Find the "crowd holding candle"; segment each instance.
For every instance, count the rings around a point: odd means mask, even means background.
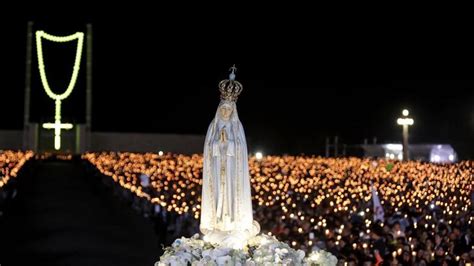
[[[254,219],[260,223],[263,232],[274,235],[294,247],[310,250],[316,247],[325,249],[336,255],[342,265],[362,265],[366,263],[389,265],[463,265],[474,262],[474,240],[472,234],[474,225],[473,210],[473,161],[464,161],[453,164],[436,164],[413,161],[404,162],[389,160],[350,158],[326,158],[306,156],[266,156],[260,159],[253,157],[249,159],[254,209]],[[135,197],[176,215],[189,217],[189,227],[197,231],[200,208],[202,155],[160,154],[148,153],[144,154],[103,152],[86,154],[82,157],[89,161],[103,174],[112,178],[117,185],[133,193]],[[371,188],[376,189],[385,213],[383,221],[374,221]],[[144,174],[149,177],[149,186],[143,187],[140,177]]]
[[[33,152],[29,151],[26,152],[5,150],[5,151],[0,150],[0,218],[3,214],[4,208],[11,199],[15,197],[16,193],[16,178],[20,170],[29,159],[33,157]]]
[[[5,151],[0,151],[0,189],[5,186],[6,186],[9,181],[17,176],[18,172],[25,163],[33,156],[33,152],[29,151],[25,152],[19,151],[13,151],[7,150]]]

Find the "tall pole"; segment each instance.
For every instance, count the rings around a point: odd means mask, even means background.
[[[403,160],[407,161],[409,158],[408,133],[408,127],[414,124],[414,120],[413,119],[408,117],[409,113],[410,112],[406,109],[402,110],[403,117],[397,119],[397,124],[403,126]]]
[[[86,65],[87,63],[86,70],[86,127],[86,144],[85,148],[88,150],[91,146],[91,129],[92,97],[92,39],[92,24],[87,24],[86,49],[87,56]]]
[[[409,125],[405,124],[403,126],[403,156],[404,160],[409,160],[408,142],[408,126]]]
[[[33,27],[33,22],[29,21],[27,25],[27,34],[26,53],[26,57],[25,66],[26,64],[25,73],[25,84],[24,107],[24,112],[23,135],[23,146],[22,144],[24,150],[32,148],[32,143],[30,141],[31,130],[29,126],[30,114],[30,104],[31,82],[31,76],[32,54],[32,49]]]
[[[335,136],[334,141],[335,150],[334,151],[334,157],[337,157],[338,155],[338,136]]]

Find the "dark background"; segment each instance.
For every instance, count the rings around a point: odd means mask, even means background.
[[[59,12],[42,13],[33,9],[2,20],[4,38],[0,41],[2,84],[0,88],[3,113],[0,129],[21,129],[23,121],[23,104],[27,21],[33,20],[37,29],[56,35],[67,35],[77,31],[84,31],[86,22],[93,24],[93,108],[92,125],[94,131],[146,132],[205,134],[219,101],[218,82],[227,77],[229,67],[235,63],[238,68],[237,78],[245,86],[238,103],[239,115],[252,145],[251,151],[261,149],[268,153],[298,153],[323,154],[325,137],[338,135],[342,144],[361,144],[366,137],[371,143],[373,136],[380,142],[401,142],[401,127],[395,124],[403,108],[408,108],[416,123],[410,130],[410,143],[451,143],[462,159],[474,158],[474,79],[469,54],[462,49],[470,44],[461,39],[467,34],[457,36],[437,29],[433,36],[429,28],[416,28],[411,31],[399,32],[392,27],[368,32],[366,28],[353,26],[349,23],[342,26],[329,20],[309,21],[296,21],[285,17],[253,24],[248,21],[225,19],[221,15],[204,19],[198,16],[164,18],[164,10],[159,12],[143,8],[142,12],[67,12],[62,15],[51,15]],[[44,42],[46,67],[51,86],[58,92],[64,91],[71,73],[75,46],[71,43],[64,46]],[[37,68],[34,49],[31,121],[53,120],[54,104],[42,90]],[[84,122],[85,106],[85,56],[79,79],[71,98],[64,101],[63,122]]]

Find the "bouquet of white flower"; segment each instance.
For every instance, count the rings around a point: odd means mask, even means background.
[[[204,241],[197,234],[190,238],[182,238],[175,240],[171,247],[165,248],[165,252],[154,266],[186,266],[190,265],[195,266],[252,266],[283,265],[288,266],[292,265],[297,266],[334,266],[338,263],[336,257],[325,251],[321,250],[312,252],[305,259],[305,252],[300,250],[293,249],[285,243],[279,241],[273,237],[265,235],[259,235],[249,240],[246,247],[242,250],[218,247]]]
[[[322,250],[317,250],[319,251],[314,251],[311,253],[309,255],[305,260],[305,265],[310,266],[324,266],[328,265],[335,266],[338,262],[336,257],[330,253],[326,251]]]

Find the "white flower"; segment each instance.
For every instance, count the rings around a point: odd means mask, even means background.
[[[306,259],[304,251],[292,249],[288,244],[279,241],[274,237],[266,235],[260,235],[253,238],[248,241],[248,246],[243,249],[235,249],[218,247],[199,239],[199,235],[195,235],[191,238],[181,238],[174,241],[171,247],[165,248],[164,254],[160,257],[160,261],[155,264],[155,266],[185,266],[189,265],[196,266],[268,266],[276,265],[289,266],[311,266],[315,265],[334,266],[337,264],[337,258],[328,252],[321,250],[312,252]]]
[[[202,258],[201,260],[193,262],[192,265],[193,266],[217,266],[217,263],[213,261],[210,259]]]
[[[226,256],[218,257],[216,260],[217,264],[220,266],[230,265],[231,263],[231,257],[227,255]]]
[[[299,260],[303,260],[305,256],[305,252],[303,250],[299,250],[298,249],[297,254]]]
[[[337,263],[337,258],[333,255],[330,253],[323,250],[318,250],[320,251],[313,251],[305,260],[305,264],[308,265],[318,265],[331,266],[335,266]]]
[[[181,239],[177,239],[172,243],[172,247],[175,248],[179,247],[182,243]]]

